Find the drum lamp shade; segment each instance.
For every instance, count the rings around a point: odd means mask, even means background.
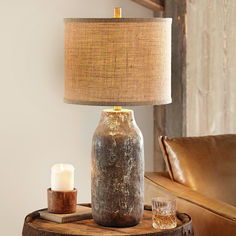
[[[64,97],[65,102],[69,103],[91,105],[114,105],[118,106],[125,105],[154,105],[171,103],[171,26],[172,20],[168,18],[64,18],[65,25],[64,58],[65,86]]]

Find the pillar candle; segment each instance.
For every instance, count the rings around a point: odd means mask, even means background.
[[[52,166],[51,171],[51,190],[56,191],[69,191],[74,189],[74,167],[70,164],[56,164]]]

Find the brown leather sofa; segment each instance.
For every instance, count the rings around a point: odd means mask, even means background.
[[[160,146],[167,166],[168,172],[160,173],[145,173],[145,203],[150,205],[152,197],[161,196],[167,196],[176,197],[178,211],[188,213],[192,218],[195,235],[204,236],[236,236],[236,135],[217,135],[215,136],[193,137],[170,139],[166,137],[159,137]]]

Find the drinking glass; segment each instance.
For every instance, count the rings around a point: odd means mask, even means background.
[[[171,229],[176,227],[177,226],[176,209],[176,201],[177,200],[168,198],[162,197],[157,197],[152,199],[152,213],[153,227],[156,229]]]

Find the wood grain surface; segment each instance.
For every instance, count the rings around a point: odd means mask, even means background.
[[[81,206],[77,205],[76,208],[76,212],[67,214],[56,214],[48,212],[48,209],[40,211],[39,210],[40,218],[51,221],[59,223],[66,223],[81,220],[87,219],[91,219],[92,218],[92,214],[91,209],[90,207]]]
[[[76,235],[123,235],[151,235],[174,236],[185,236],[193,235],[192,223],[191,219],[188,215],[184,214],[177,214],[178,220],[178,225],[176,228],[169,230],[162,230],[164,231],[157,230],[152,227],[152,214],[150,206],[145,206],[144,216],[140,224],[137,225],[137,226],[125,228],[118,228],[106,227],[100,226],[95,223],[93,219],[84,220],[72,222],[73,223],[58,224],[54,222],[47,221],[39,218],[39,213],[40,212],[36,211],[30,214],[26,217],[22,234],[24,236],[61,236],[65,235],[69,236]]]
[[[154,170],[157,171],[164,170],[164,162],[161,153],[158,141],[158,136],[162,135],[166,135],[171,138],[172,137],[178,137],[185,136],[186,132],[186,103],[186,36],[186,20],[187,0],[164,0],[164,8],[163,17],[172,17],[172,56],[171,75],[172,103],[168,105],[154,106]],[[160,12],[155,12],[153,16],[160,16]]]
[[[54,191],[50,189],[52,188],[48,188],[47,192],[48,202],[48,211],[52,213],[65,213],[63,214],[69,213],[73,213],[76,211],[77,197],[77,190],[75,187],[73,190],[69,191]]]
[[[156,11],[163,11],[164,9],[164,3],[162,1],[160,2],[149,0],[131,0],[151,10]]]
[[[235,45],[236,41],[236,29],[235,25],[236,19],[236,0],[206,0],[202,1],[190,0],[188,6],[188,18],[187,65],[187,124],[187,136],[193,136],[215,134],[232,133],[236,133],[236,49]]]

